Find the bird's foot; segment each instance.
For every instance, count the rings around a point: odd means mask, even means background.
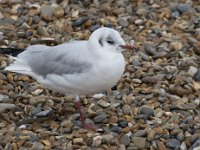
[[[92,130],[93,131],[97,129],[97,126],[93,124],[85,123],[85,119],[84,115],[82,111],[80,102],[78,102],[80,101],[76,102],[76,107],[79,112],[80,116],[80,120],[82,123],[84,129],[88,130]]]

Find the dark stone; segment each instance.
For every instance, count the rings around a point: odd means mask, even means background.
[[[75,21],[74,21],[72,25],[77,27],[81,26],[89,20],[90,19],[86,16],[84,17],[79,18]]]

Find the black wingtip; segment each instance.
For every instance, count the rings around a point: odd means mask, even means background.
[[[20,53],[24,51],[25,49],[11,48],[0,48],[0,54],[7,55],[11,55],[15,57],[16,56]]]

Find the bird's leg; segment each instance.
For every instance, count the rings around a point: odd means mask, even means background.
[[[79,112],[80,116],[80,121],[81,119],[82,124],[84,124],[85,120],[84,116],[82,112],[80,101],[80,97],[78,96],[76,96],[75,100],[75,104],[76,108]]]
[[[80,121],[81,121],[84,128],[90,130],[95,130],[96,128],[96,126],[85,123],[85,118],[81,108],[80,97],[78,96],[76,96],[75,101],[75,106],[76,108],[79,112],[80,116]]]

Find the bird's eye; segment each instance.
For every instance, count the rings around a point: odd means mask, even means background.
[[[113,45],[114,43],[115,42],[111,40],[107,40],[107,42],[108,44]]]

